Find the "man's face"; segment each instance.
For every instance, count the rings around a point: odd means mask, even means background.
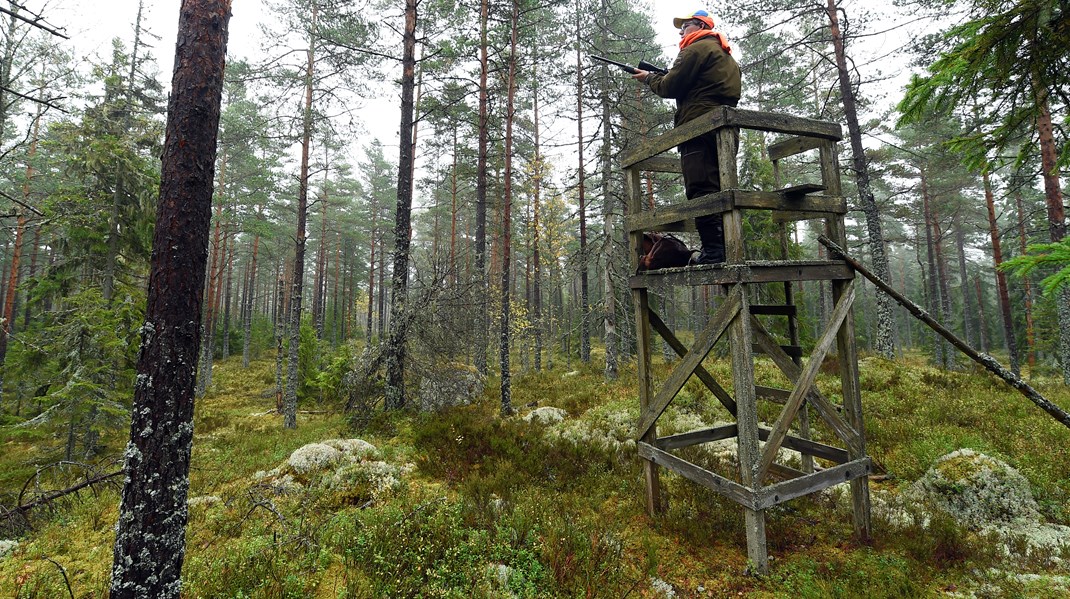
[[[680,36],[683,37],[701,27],[700,23],[696,20],[688,20],[681,25],[679,32]]]

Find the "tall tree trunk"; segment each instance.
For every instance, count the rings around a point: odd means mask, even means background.
[[[226,361],[229,357],[230,323],[230,315],[232,291],[232,277],[235,240],[232,235],[228,243],[228,249],[226,263],[226,271],[223,296],[222,339],[222,359]]]
[[[28,222],[26,207],[19,205],[9,274],[6,285],[0,322],[0,401],[3,397],[4,367],[9,339],[14,330],[14,323],[16,316],[16,297],[20,280],[20,266],[23,250],[25,230]],[[27,154],[27,160],[25,172],[26,178],[22,188],[23,204],[30,205],[30,185],[35,173],[33,162],[36,155],[40,130],[41,107],[39,104],[34,121],[31,141]]]
[[[924,168],[920,174],[923,202],[923,214],[926,244],[927,268],[927,300],[926,307],[931,313],[938,314],[941,306],[938,276],[936,241],[933,234],[937,231],[934,221],[930,198],[927,185],[927,178]],[[947,346],[939,335],[932,331],[931,338],[933,353],[933,363],[946,368],[946,356]]]
[[[605,357],[604,378],[608,381],[616,380],[618,376],[618,348],[616,295],[614,285],[616,261],[614,249],[614,219],[611,183],[613,170],[612,163],[612,133],[611,108],[608,90],[609,67],[602,67],[602,73],[606,86],[601,99],[602,105],[603,133],[602,156],[603,236],[603,258],[605,262],[603,273],[603,312]],[[608,3],[603,0],[603,15],[608,15]]]
[[[248,368],[250,363],[251,355],[251,326],[253,313],[254,299],[256,288],[257,274],[258,254],[260,239],[259,233],[255,233],[250,261],[248,277],[248,292],[244,300],[243,315],[243,368]]]
[[[488,373],[487,352],[488,308],[486,298],[488,293],[486,256],[487,170],[489,146],[488,85],[489,62],[488,53],[488,34],[489,0],[481,0],[480,19],[480,70],[478,138],[476,186],[475,277],[476,312],[474,325],[476,329],[475,342],[474,364],[479,374],[485,377]]]
[[[585,364],[590,362],[590,327],[589,290],[587,253],[584,142],[583,133],[583,65],[581,49],[582,43],[581,32],[585,32],[579,0],[576,2],[576,68],[577,86],[576,90],[577,106],[577,150],[578,156],[577,185],[580,235],[579,242],[580,308],[580,359]]]
[[[1054,138],[1048,91],[1035,84],[1035,95],[1039,113],[1036,124],[1041,152],[1042,174],[1044,185],[1050,238],[1053,243],[1061,242],[1066,235],[1067,227],[1057,159],[1058,152]],[[1056,300],[1059,324],[1059,360],[1062,368],[1064,384],[1070,385],[1070,286],[1063,286]]]
[[[871,189],[868,167],[868,160],[862,142],[856,104],[855,88],[848,71],[844,39],[840,30],[838,11],[836,0],[827,0],[827,11],[837,67],[840,91],[842,95],[852,151],[852,162],[862,210],[866,218],[866,225],[874,273],[884,280],[890,280],[888,264],[879,211]],[[889,359],[894,358],[894,323],[893,302],[886,294],[877,293],[877,333],[875,347],[877,352]]]
[[[289,304],[289,337],[290,341],[288,351],[286,387],[283,405],[284,427],[288,429],[296,429],[299,351],[302,308],[304,263],[307,237],[306,233],[309,179],[309,160],[312,131],[312,114],[316,35],[318,16],[318,4],[313,2],[309,33],[305,79],[305,98],[302,120],[302,139],[297,212],[297,223],[295,237],[295,252],[292,277],[292,289]]]
[[[373,336],[373,308],[375,304],[376,295],[375,291],[376,263],[376,249],[378,230],[377,231],[378,211],[378,201],[373,193],[372,200],[372,207],[371,211],[372,217],[370,240],[369,274],[368,289],[368,299],[366,329],[366,335],[367,343],[371,344]]]
[[[1011,370],[1017,375],[1020,373],[1017,342],[1013,326],[1009,292],[1005,274],[999,267],[1003,263],[999,229],[994,204],[994,198],[988,172],[986,171],[982,174],[990,228],[990,233],[993,249],[993,261],[995,269],[1004,334],[1008,351]]]
[[[932,221],[935,255],[940,293],[939,314],[942,322],[950,322],[951,303],[946,264],[943,251],[943,231],[940,225],[938,215],[930,206]],[[946,369],[952,368],[954,364],[954,355],[951,346],[942,337],[937,340],[942,346],[942,366]]]
[[[962,306],[963,316],[963,337],[967,344],[973,346],[973,339],[974,329],[969,288],[969,280],[967,268],[965,246],[965,235],[962,221],[963,217],[961,208],[954,217],[955,236],[960,282],[960,290],[963,302]]]
[[[413,185],[413,172],[414,98],[416,55],[417,0],[406,0],[403,40],[401,114],[397,195],[397,206],[395,218],[395,246],[391,287],[390,331],[384,353],[386,369],[385,405],[387,409],[397,410],[406,408],[406,394],[404,376],[408,315],[408,281]]]
[[[978,313],[980,326],[982,349],[985,353],[991,353],[991,343],[989,331],[989,326],[986,317],[987,312],[985,308],[984,297],[982,291],[981,282],[979,277],[974,277],[974,284],[979,308]]]
[[[533,180],[532,239],[532,296],[534,347],[534,368],[536,372],[542,371],[543,333],[542,297],[541,282],[542,276],[540,252],[540,220],[542,179],[544,166],[540,143],[539,96],[539,87],[538,78],[534,78],[533,104],[534,120],[534,157],[535,166]]]
[[[1031,375],[1035,367],[1036,358],[1033,313],[1033,290],[1029,275],[1022,278],[1024,293],[1024,302],[1026,326],[1027,356],[1027,362]],[[1015,193],[1017,216],[1017,221],[1019,236],[1019,249],[1022,255],[1026,255],[1027,247],[1027,237],[1021,191]]]
[[[501,404],[500,409],[502,416],[509,416],[514,412],[511,403],[511,380],[510,357],[511,333],[511,235],[512,189],[513,169],[512,160],[514,105],[516,88],[517,46],[519,23],[519,0],[513,0],[512,5],[510,51],[508,65],[505,145],[504,150],[504,191],[501,287],[501,321],[500,344]]]
[[[160,193],[151,262],[146,314],[138,360],[129,444],[125,453],[125,475],[115,539],[110,596],[114,599],[147,597],[176,599],[180,593],[180,575],[184,558],[189,464],[193,435],[193,399],[212,194],[230,4],[229,0],[183,0],[163,155]]]
[[[321,211],[321,222],[320,241],[317,251],[315,282],[315,288],[313,300],[313,324],[318,339],[323,339],[325,300],[324,292],[327,261],[327,230],[328,208],[328,175],[329,169],[325,168],[321,200],[322,204]],[[325,149],[325,154],[329,153]]]

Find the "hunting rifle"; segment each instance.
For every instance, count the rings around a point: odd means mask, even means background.
[[[595,55],[589,55],[590,58],[616,66],[629,73],[634,74],[639,70],[647,71],[657,73],[663,75],[667,74],[668,70],[649,63],[641,59],[636,68],[635,67],[599,56]]]

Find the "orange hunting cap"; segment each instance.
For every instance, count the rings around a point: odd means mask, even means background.
[[[679,17],[673,19],[674,27],[679,28],[683,25],[683,23],[689,20],[697,20],[703,22],[709,29],[713,29],[714,25],[714,21],[707,11],[703,10],[698,10],[687,16]]]

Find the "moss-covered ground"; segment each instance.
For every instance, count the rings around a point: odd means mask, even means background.
[[[826,495],[798,499],[767,511],[771,571],[765,578],[748,575],[741,508],[677,476],[663,475],[669,508],[653,519],[645,513],[641,468],[633,446],[593,439],[609,429],[597,421],[615,414],[638,415],[635,368],[623,368],[619,380],[607,383],[594,363],[513,376],[513,402],[522,415],[536,406],[556,406],[584,425],[591,436],[551,434],[547,425],[500,417],[495,380],[477,403],[434,414],[378,414],[364,430],[354,430],[336,405],[303,404],[297,430],[284,430],[272,409],[273,362],[257,362],[246,371],[237,358],[217,365],[210,393],[197,403],[190,497],[219,497],[191,506],[182,593],[190,597],[922,597],[963,592],[983,596],[1065,596],[1046,577],[1009,578],[1000,573],[1008,569],[986,540],[945,519],[905,528],[875,517],[875,540],[866,546],[852,541],[851,513]],[[999,381],[980,371],[945,372],[916,359],[892,362],[870,357],[861,362],[868,448],[880,471],[871,486],[894,492],[921,476],[938,457],[965,446],[1005,460],[1027,477],[1046,517],[1054,523],[1070,524],[1070,432]],[[103,486],[37,512],[14,553],[0,560],[0,597],[106,597],[118,492]],[[412,466],[399,490],[377,495],[313,484],[281,491],[253,475],[279,466],[292,451],[312,441],[358,437],[378,446],[387,462]],[[35,428],[0,427],[0,503],[7,504],[38,466],[54,458],[58,440]],[[663,419],[715,421],[728,417],[701,384],[692,379]],[[1043,394],[1070,409],[1070,392],[1055,380],[1033,380]],[[760,362],[757,384],[784,384],[771,364]],[[831,399],[839,400],[837,380],[826,372],[818,384]],[[722,380],[730,380],[726,361],[710,359],[706,365]],[[122,453],[121,432],[102,440],[108,453]],[[1053,573],[1020,565],[1015,572]],[[772,422],[775,408],[768,407],[761,418]],[[656,375],[664,380],[669,368],[659,364]],[[819,426],[815,436],[832,441]]]

